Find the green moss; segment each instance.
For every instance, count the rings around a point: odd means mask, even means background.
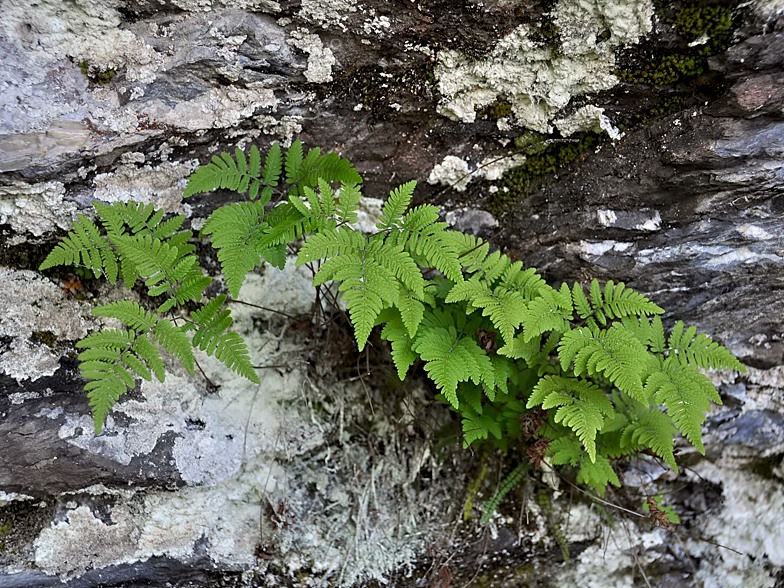
[[[496,185],[500,188],[490,206],[497,215],[532,192],[542,179],[576,160],[583,154],[594,149],[607,138],[605,133],[586,132],[575,136],[574,140],[550,142],[543,141],[544,136],[534,133],[528,133],[517,140],[518,148],[528,157],[522,165],[507,171]],[[519,145],[526,146],[521,149]]]
[[[512,104],[503,98],[497,98],[492,104],[482,109],[477,113],[477,117],[480,118],[486,116],[491,119],[499,119],[510,115],[512,111]]]
[[[33,331],[30,338],[32,342],[40,344],[44,344],[51,348],[53,348],[57,340],[57,336],[52,332],[47,330],[45,331]]]
[[[412,94],[416,97],[438,102],[440,96],[435,75],[435,63],[428,60],[414,67],[368,67],[353,71],[349,77],[341,77],[331,83],[318,86],[318,91],[321,96],[340,94],[346,94],[361,104],[375,115],[383,115],[394,111],[390,105],[398,100],[402,101]]]
[[[112,68],[108,68],[102,71],[95,67],[90,65],[89,60],[84,60],[78,64],[83,74],[92,82],[101,85],[109,83],[116,75],[116,71]]]
[[[35,243],[29,241],[13,245],[8,245],[8,239],[4,237],[0,237],[0,265],[17,269],[27,269],[36,271],[49,253],[52,247],[51,243]],[[55,234],[60,237],[66,233],[59,232]]]
[[[732,18],[732,6],[720,3],[704,6],[689,2],[679,2],[667,4],[659,2],[657,6],[660,20],[673,26],[673,30],[681,39],[673,45],[673,49],[664,50],[659,47],[645,46],[633,50],[636,54],[630,65],[615,71],[616,75],[624,82],[660,86],[696,79],[706,71],[708,58],[725,50],[730,44],[734,24]],[[698,45],[690,46],[699,39],[705,40]]]
[[[605,30],[598,34],[596,39],[598,43],[602,43],[608,40],[611,36],[611,30],[609,29],[605,29]]]
[[[675,30],[677,34],[690,41],[694,41],[704,36],[713,37],[720,36],[729,30],[732,26],[732,16],[731,9],[726,6],[715,5],[702,7],[696,6],[685,7],[678,11],[674,20]]]
[[[659,86],[673,83],[683,78],[697,77],[703,73],[706,60],[698,53],[687,53],[677,55],[666,55],[655,58],[636,70],[617,71],[616,75],[623,81],[629,83],[638,83]]]
[[[29,553],[33,546],[33,542],[43,528],[51,523],[55,508],[54,501],[46,504],[36,500],[28,501],[13,501],[0,508],[0,566],[7,566],[18,563],[19,554]]]
[[[553,19],[552,14],[548,13],[542,16],[541,20],[531,24],[529,38],[534,42],[541,46],[550,50],[550,55],[552,59],[557,59],[563,56],[562,47],[562,41],[560,35],[560,29]]]
[[[621,120],[617,121],[615,125],[620,131],[624,131],[646,123],[655,118],[673,113],[683,108],[687,98],[686,94],[682,93],[667,95],[659,99],[653,107],[640,111]]]

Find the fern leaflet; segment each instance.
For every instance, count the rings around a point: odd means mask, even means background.
[[[691,365],[707,369],[718,369],[723,368],[736,370],[742,372],[746,371],[745,367],[725,348],[714,341],[704,333],[696,334],[696,327],[692,326],[684,332],[684,324],[681,320],[677,322],[668,340],[669,357],[675,357],[682,365]]]
[[[664,405],[672,420],[692,445],[704,454],[704,449],[701,439],[701,426],[706,417],[704,412],[710,409],[709,399],[720,405],[722,401],[709,379],[690,366],[680,365],[673,359],[666,359],[663,365],[663,369],[650,375],[646,381],[645,392],[655,403]]]
[[[261,241],[264,231],[268,226],[264,220],[264,206],[259,201],[249,203],[235,203],[220,208],[213,212],[201,230],[201,235],[211,235],[212,245],[218,250],[217,254],[230,294],[236,298],[248,273],[260,263],[262,250],[258,249],[257,244]]]
[[[255,383],[261,383],[251,363],[247,348],[241,337],[235,332],[226,330],[232,325],[233,320],[230,315],[230,309],[219,311],[226,299],[226,295],[220,295],[210,301],[199,309],[190,314],[197,326],[196,332],[192,338],[192,344],[208,354],[213,355],[230,369]]]
[[[473,339],[459,334],[454,327],[445,328],[441,327],[427,330],[422,336],[417,337],[412,348],[426,362],[425,370],[452,407],[456,410],[460,407],[456,391],[459,382],[473,381],[476,385],[483,384],[491,389],[494,385],[495,377],[490,359]]]
[[[597,432],[601,430],[607,417],[614,415],[614,407],[608,398],[596,385],[584,380],[554,376],[544,376],[535,386],[526,406],[527,410],[539,405],[546,410],[559,406],[555,416],[555,422],[571,428],[583,444],[592,462],[596,461],[596,448],[595,441]]]

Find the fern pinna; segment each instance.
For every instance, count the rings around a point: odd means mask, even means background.
[[[236,191],[242,200],[218,209],[208,218],[201,232],[216,248],[229,294],[236,297],[247,274],[264,259],[279,268],[286,263],[286,249],[294,240],[302,240],[295,263],[313,268],[315,287],[334,281],[343,298],[361,351],[375,326],[380,325],[401,381],[419,360],[445,402],[462,416],[463,445],[490,442],[503,449],[518,447],[534,466],[542,462],[575,468],[578,480],[603,494],[608,484],[621,484],[610,460],[649,451],[675,469],[674,440],[678,431],[701,452],[700,430],[710,403],[721,399],[702,369],[745,369],[729,351],[679,321],[668,336],[659,317],[664,310],[621,283],[592,281],[588,293],[578,284],[550,287],[535,270],[490,249],[486,241],[447,228],[434,205],[410,206],[416,183],[410,181],[393,190],[383,207],[374,234],[366,235],[352,228],[359,206],[361,178],[346,159],[314,149],[305,154],[298,140],[285,153],[274,144],[263,161],[255,145],[246,153],[222,154],[192,174],[184,196],[216,189]],[[221,295],[187,316],[175,314],[186,301],[199,301],[209,278],[203,275],[187,243],[191,233],[179,231],[181,217],[165,221],[148,207],[131,204],[108,206],[96,204],[104,231],[83,216],[41,267],[75,263],[115,281],[121,275],[128,287],[141,278],[151,295],[165,300],[154,312],[133,303],[115,303],[95,311],[122,320],[127,329],[98,332],[78,344],[87,349],[80,355],[98,425],[118,396],[133,383],[133,375],[162,377],[163,371],[156,345],[166,348],[192,371],[194,346],[200,347],[251,380],[256,377],[240,337],[228,331],[231,320]]]
[[[185,220],[185,216],[175,216],[163,222],[163,211],[154,212],[152,205],[127,202],[109,205],[94,203],[99,219],[97,223],[80,214],[73,230],[50,253],[41,265],[42,270],[59,265],[72,265],[89,268],[97,278],[102,275],[114,284],[120,276],[128,289],[141,280],[150,299],[156,301],[155,311],[146,309],[137,302],[126,300],[110,303],[93,309],[92,314],[118,320],[125,328],[104,330],[90,335],[76,344],[82,350],[78,357],[94,418],[96,435],[100,433],[107,415],[120,396],[135,385],[135,378],[164,380],[165,372],[160,348],[164,349],[180,361],[190,374],[194,373],[195,362],[193,347],[200,345],[236,372],[258,382],[243,341],[236,333],[226,331],[232,322],[228,310],[218,311],[226,297],[213,299],[188,315],[183,305],[200,303],[204,290],[213,280],[204,274],[193,251],[195,246],[188,243],[193,233],[179,230]],[[195,329],[192,339],[187,333]]]

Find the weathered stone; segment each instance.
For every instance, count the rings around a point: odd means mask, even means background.
[[[260,584],[386,582],[399,586],[468,581],[484,553],[514,570],[492,565],[483,578],[509,587],[541,580],[560,586],[631,585],[641,569],[660,585],[771,586],[783,575],[781,461],[784,450],[784,302],[779,294],[784,260],[781,215],[784,208],[784,38],[780,2],[737,7],[735,36],[704,64],[704,73],[658,87],[619,81],[627,64],[687,46],[650,2],[541,2],[420,0],[288,0],[42,1],[7,0],[0,5],[0,235],[4,253],[29,245],[29,257],[3,253],[0,351],[0,500],[8,505],[47,504],[0,571],[0,587]],[[706,421],[706,458],[679,445],[685,466],[677,478],[648,460],[627,472],[628,483],[645,495],[668,489],[691,537],[676,546],[667,531],[621,521],[628,532],[613,534],[596,509],[578,501],[554,501],[552,511],[520,496],[513,516],[497,515],[490,526],[494,541],[467,547],[474,523],[445,527],[460,514],[476,457],[449,446],[436,458],[424,432],[449,423],[449,415],[418,385],[390,391],[384,374],[366,385],[356,380],[351,336],[330,331],[329,346],[315,350],[319,328],[305,319],[314,296],[306,273],[266,269],[248,278],[242,296],[273,311],[235,305],[236,326],[249,340],[254,362],[265,367],[262,386],[252,386],[201,357],[209,381],[171,366],[165,383],[144,383],[117,403],[101,436],[94,434],[72,344],[100,325],[88,310],[126,294],[100,286],[81,301],[61,288],[62,275],[40,276],[31,259],[93,201],[139,200],[187,216],[194,227],[231,195],[220,192],[180,199],[188,173],[219,151],[296,138],[350,158],[365,177],[365,194],[380,197],[402,181],[419,180],[417,200],[439,203],[452,226],[487,237],[554,283],[592,278],[623,280],[668,310],[665,320],[696,324],[753,366],[746,375],[711,374],[726,400]],[[565,161],[539,163],[549,171],[514,185],[512,167],[530,165],[550,146],[577,145],[587,131],[605,140]],[[567,570],[553,563],[562,551],[551,539],[553,520],[560,520],[575,563]],[[415,561],[436,567],[432,578],[395,571]],[[372,227],[381,201],[366,200],[360,226]],[[627,495],[605,497],[636,509]],[[744,553],[738,556],[716,548],[717,541]],[[494,491],[488,481],[476,503]],[[551,474],[545,482],[567,489]]]

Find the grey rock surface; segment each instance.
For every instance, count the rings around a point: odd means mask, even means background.
[[[655,86],[631,81],[618,73],[713,41],[679,39],[672,7],[663,13],[647,0],[582,2],[402,0],[110,0],[6,0],[0,3],[0,341],[0,587],[194,586],[461,585],[472,579],[486,586],[777,586],[784,577],[784,300],[781,283],[784,276],[784,9],[779,1],[733,5],[733,33],[704,61],[702,73]],[[365,178],[365,195],[380,198],[397,183],[418,179],[417,201],[439,204],[446,220],[463,231],[494,238],[493,243],[552,281],[623,280],[668,310],[665,321],[694,323],[741,357],[749,373],[710,373],[725,401],[705,422],[705,457],[679,442],[681,473],[666,472],[644,456],[626,475],[638,495],[613,494],[615,531],[603,511],[545,472],[535,478],[562,493],[552,512],[529,498],[536,486],[524,486],[487,526],[461,521],[468,485],[479,474],[479,458],[454,445],[434,446],[432,433],[452,418],[421,382],[391,389],[379,354],[379,377],[359,379],[351,339],[339,330],[325,341],[306,319],[314,298],[307,273],[262,267],[247,280],[241,296],[293,317],[248,307],[235,309],[237,329],[249,340],[255,365],[267,365],[260,387],[241,380],[206,357],[199,360],[215,388],[171,364],[165,384],[143,383],[116,404],[103,435],[96,437],[76,366],[74,343],[100,326],[90,307],[126,296],[121,290],[87,282],[78,290],[66,273],[36,271],[52,244],[93,201],[139,200],[187,216],[194,227],[231,196],[220,191],[182,201],[186,176],[217,152],[296,138],[350,158]],[[639,497],[665,491],[683,521],[678,535],[644,522]],[[495,461],[475,502],[479,505],[492,493],[504,467]],[[569,543],[572,563],[565,567],[552,528],[556,519]],[[536,159],[559,146],[575,146],[569,158]],[[546,174],[514,176],[536,162]],[[380,201],[367,200],[365,225]]]

